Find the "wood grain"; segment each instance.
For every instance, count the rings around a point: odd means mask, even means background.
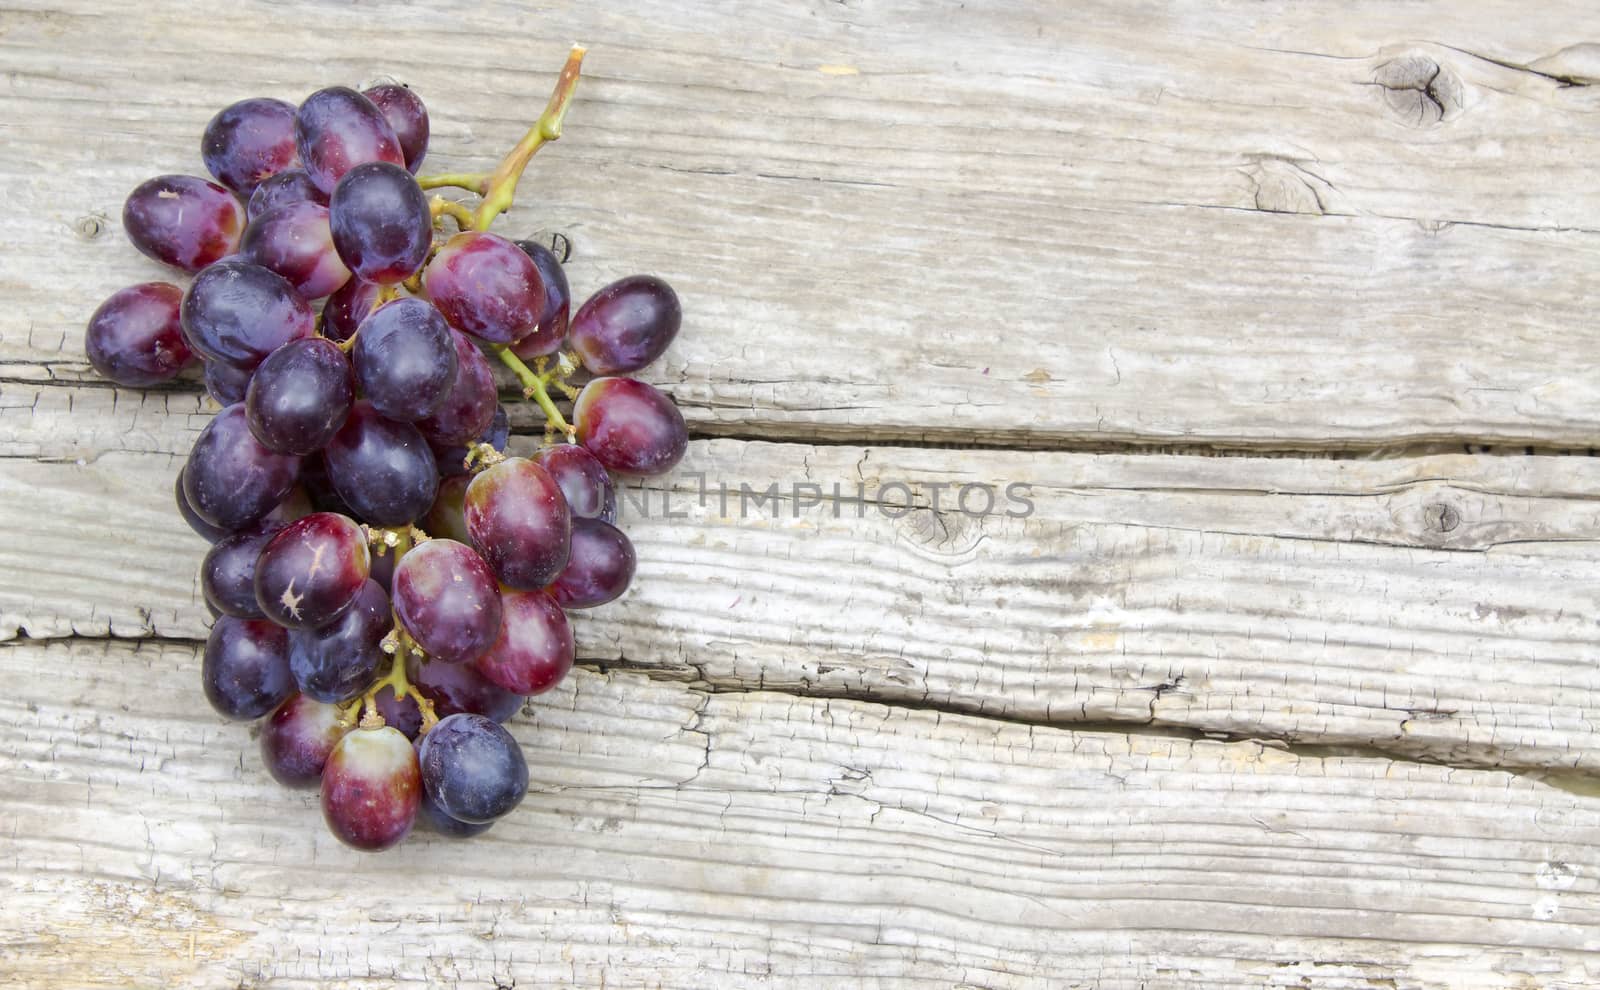
[[[0,702],[0,828],[10,847],[1,966],[15,986],[121,986],[382,987],[551,985],[697,987],[862,985],[1041,986],[1580,987],[1600,977],[1600,818],[1591,802],[1515,776],[1350,757],[1303,759],[1268,747],[1056,730],[771,693],[704,694],[626,674],[578,674],[511,724],[530,756],[535,790],[516,815],[467,845],[423,836],[380,858],[343,849],[323,831],[313,798],[287,795],[263,773],[246,728],[222,723],[199,705],[193,648],[82,641],[71,645],[16,644],[0,649],[5,682],[22,686]]]

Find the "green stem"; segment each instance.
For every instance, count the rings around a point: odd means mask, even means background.
[[[550,376],[538,374],[528,367],[507,345],[492,345],[490,349],[516,376],[524,387],[524,394],[535,401],[544,412],[550,425],[569,438],[575,435],[575,429],[567,423],[546,389]]]
[[[472,230],[475,222],[475,213],[463,204],[445,199],[441,196],[435,195],[430,202],[430,213],[436,219],[442,215],[451,217],[456,223],[459,230]]]
[[[490,173],[446,173],[433,175],[420,176],[416,179],[422,189],[427,190],[438,188],[460,188],[482,195]]]
[[[573,45],[545,110],[523,138],[484,180],[481,192],[484,198],[477,211],[475,226],[478,231],[487,230],[496,216],[511,207],[520,177],[534,154],[545,144],[560,139],[564,119],[577,83],[586,49],[580,45]]]

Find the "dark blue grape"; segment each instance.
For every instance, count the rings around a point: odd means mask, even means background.
[[[190,504],[184,490],[184,472],[181,468],[174,481],[174,497],[181,516],[195,533],[208,541],[213,543],[229,535],[229,531],[208,522],[197,514]]]
[[[331,194],[340,180],[354,167],[368,162],[385,161],[403,167],[404,157],[397,136],[380,111],[366,96],[346,87],[331,87],[311,94],[298,109],[295,123],[297,148],[304,168],[314,183],[325,193]]]
[[[445,444],[430,440],[430,446],[434,453],[440,474],[445,477],[468,474],[469,470],[464,463],[469,449],[463,444]],[[483,435],[475,440],[488,443],[496,450],[503,453],[508,448],[509,434],[509,417],[503,405],[497,405],[489,426]]]
[[[498,407],[497,385],[490,365],[480,350],[466,335],[451,330],[456,370],[450,389],[442,401],[416,425],[432,444],[464,444],[482,437],[490,428]]]
[[[296,168],[281,172],[260,183],[251,194],[246,208],[247,220],[251,221],[275,208],[293,203],[306,202],[327,206],[329,198],[311,180],[303,169]]]
[[[241,619],[225,615],[216,620],[209,635],[202,663],[202,684],[207,699],[219,713],[232,720],[251,720],[266,715],[294,693],[295,685],[287,665],[287,631],[269,621]]]
[[[345,423],[323,451],[328,474],[338,494],[361,520],[380,526],[400,526],[420,518],[430,508],[437,493],[438,479],[436,464],[424,438],[413,424],[384,419],[367,401],[357,401]]]
[[[319,701],[334,703],[354,697],[370,684],[385,656],[379,644],[392,627],[392,616],[388,596],[378,582],[369,579],[363,586],[353,606],[331,625],[318,630],[294,630],[289,636],[289,659],[291,671],[301,692]]]
[[[405,298],[378,307],[361,325],[352,354],[356,381],[366,398],[380,414],[395,421],[412,422],[427,416],[449,396],[457,371],[457,354],[451,330],[434,306],[420,298]]]
[[[353,167],[339,182],[332,194],[329,210],[333,244],[346,265],[361,279],[382,284],[398,283],[414,274],[427,260],[434,232],[427,199],[414,177],[403,168],[386,162],[371,162]]]
[[[353,277],[329,297],[324,305],[322,331],[323,335],[335,341],[342,342],[351,337],[375,307],[381,286]]]
[[[209,172],[221,183],[243,196],[250,196],[259,183],[296,164],[298,160],[294,132],[295,106],[280,100],[265,98],[253,98],[236,102],[218,112],[207,125],[201,141],[202,158]]]
[[[354,385],[350,364],[337,345],[327,339],[314,337],[292,341],[272,353],[256,370],[250,380],[245,405],[251,433],[268,448],[283,453],[309,456],[324,447],[344,422],[354,402]]]
[[[514,242],[534,263],[544,285],[544,299],[535,330],[514,345],[514,352],[525,358],[544,356],[558,351],[568,331],[571,301],[570,287],[561,262],[550,249],[539,243],[525,240]]]
[[[285,278],[263,267],[241,260],[215,263],[197,275],[184,297],[181,310],[183,332],[191,348],[210,361],[217,361],[250,371],[283,343],[313,335],[315,322],[311,308]]]
[[[259,619],[266,617],[255,600],[254,580],[257,561],[262,550],[282,526],[264,523],[259,527],[227,535],[214,544],[202,562],[201,569],[202,592],[206,601],[221,613],[241,618]]]
[[[211,524],[230,530],[239,530],[263,518],[290,494],[299,472],[299,458],[275,453],[258,442],[249,430],[243,405],[235,404],[220,411],[201,433],[192,449],[183,472],[185,497],[198,515]]]
[[[494,822],[476,823],[468,823],[457,820],[444,813],[424,790],[418,809],[417,820],[419,825],[437,834],[451,838],[468,838],[488,831]]]
[[[441,811],[457,821],[478,824],[494,821],[510,812],[522,801],[528,787],[528,768],[519,744],[502,726],[481,715],[459,714],[443,719],[424,736],[418,751],[423,787]]]
[[[206,391],[218,404],[225,406],[244,402],[248,393],[248,386],[253,373],[247,369],[242,369],[217,361],[205,361],[203,378]]]

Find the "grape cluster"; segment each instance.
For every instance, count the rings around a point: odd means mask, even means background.
[[[202,159],[214,180],[170,174],[143,182],[127,199],[123,215],[127,235],[146,256],[193,275],[186,289],[165,281],[137,285],[113,294],[90,318],[85,343],[93,367],[118,384],[158,385],[203,360],[205,389],[223,407],[200,434],[177,479],[176,505],[191,527],[212,544],[201,565],[200,586],[214,618],[200,671],[205,697],[229,720],[265,719],[259,740],[266,769],[287,787],[318,787],[327,824],[337,837],[357,849],[388,849],[420,822],[448,836],[476,835],[519,804],[529,772],[519,745],[502,726],[528,697],[553,688],[574,664],[574,641],[566,610],[597,607],[622,595],[635,573],[635,549],[617,526],[612,472],[645,476],[672,469],[686,449],[686,425],[667,396],[627,375],[661,356],[682,322],[678,298],[661,279],[635,275],[603,288],[573,313],[563,260],[545,245],[489,233],[537,147],[558,137],[583,53],[575,47],[544,115],[492,173],[417,176],[430,138],[425,105],[405,86],[321,89],[299,104],[248,98],[217,113],[202,136]],[[506,363],[547,416],[546,444],[531,457],[512,456],[491,358]],[[424,190],[462,187],[483,197],[475,210]],[[552,393],[573,400],[570,425]],[[580,392],[567,378],[589,374]]]

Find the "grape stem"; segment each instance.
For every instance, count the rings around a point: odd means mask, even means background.
[[[534,154],[545,144],[560,139],[564,118],[571,102],[586,51],[582,45],[574,44],[546,107],[529,131],[482,182],[480,190],[483,199],[477,210],[474,225],[478,231],[487,230],[495,218],[511,206],[520,177]]]
[[[394,654],[388,672],[368,688],[363,697],[364,711],[359,723],[361,728],[381,728],[386,722],[376,707],[376,696],[384,687],[389,687],[397,701],[409,697],[416,703],[422,718],[421,732],[426,733],[437,723],[438,719],[432,702],[410,683],[406,670],[406,660],[413,648],[410,637],[401,632],[398,638],[398,647]]]
[[[417,180],[420,187],[425,190],[440,188],[461,188],[482,196],[490,173],[447,173],[428,176],[419,176]]]
[[[544,412],[550,425],[570,439],[575,436],[576,429],[568,424],[550,396],[546,387],[556,375],[556,372],[538,373],[528,367],[507,345],[493,345],[490,349],[516,376],[524,387],[524,395],[534,400]]]
[[[445,199],[441,196],[435,194],[430,203],[430,214],[436,220],[442,216],[448,216],[455,221],[459,230],[472,230],[475,222],[475,213],[463,204]]]

